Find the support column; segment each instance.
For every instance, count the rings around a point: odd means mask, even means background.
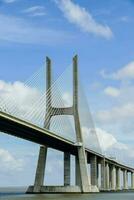
[[[97,186],[99,189],[99,163],[97,161]]]
[[[38,161],[36,173],[34,185],[33,192],[37,193],[40,192],[41,186],[43,186],[44,178],[45,169],[46,165],[46,161],[47,151],[47,147],[43,146],[41,146],[40,149]]]
[[[64,186],[66,186],[70,185],[70,153],[64,152]]]
[[[131,189],[134,189],[134,172],[131,172]]]
[[[95,185],[98,186],[98,182],[97,173],[97,156],[93,155],[95,156],[93,156],[90,158],[91,168],[91,185]]]
[[[112,187],[112,167],[113,166],[109,165],[109,188],[111,191]]]
[[[111,168],[111,189],[114,190],[115,190],[115,168],[114,164]]]
[[[105,169],[105,159],[104,157],[101,161],[101,190],[105,190],[105,185],[106,181],[105,180],[106,176]]]
[[[124,190],[128,189],[128,182],[127,177],[128,179],[127,174],[127,170],[124,170],[123,173],[123,188]]]
[[[77,185],[81,187],[81,181],[80,172],[80,168],[78,156],[79,155],[75,156],[75,181],[76,185]]]
[[[78,147],[78,156],[79,162],[77,163],[79,163],[81,182],[81,186],[82,192],[91,192],[90,184],[88,176],[87,162],[85,154],[85,150],[84,147]]]
[[[120,170],[121,172],[120,168],[116,168],[116,190],[120,190],[121,189],[120,178]]]
[[[75,125],[76,137],[78,145],[78,155],[80,171],[81,182],[81,186],[82,192],[89,192],[91,191],[90,184],[88,176],[87,161],[85,153],[85,150],[83,142],[83,138],[81,128],[79,117],[78,106],[78,98],[79,100],[78,91],[78,76],[77,57],[76,55],[73,59],[73,112]]]
[[[43,186],[45,171],[46,162],[47,152],[47,147],[43,146],[41,146],[40,149],[38,161],[36,173],[34,187],[33,192],[39,192],[41,187],[42,186]],[[50,109],[51,107],[51,84],[52,80],[51,73],[51,61],[47,56],[46,58],[46,91],[47,95],[46,96],[46,112],[44,124],[44,128],[49,129],[50,127],[51,114],[50,116],[51,109]],[[48,94],[47,92],[49,89],[49,93]]]
[[[106,190],[110,190],[109,189],[110,184],[109,186],[110,182],[109,178],[110,180],[109,173],[110,175],[109,170],[109,165],[110,164],[106,163],[105,168],[105,174],[106,172],[105,177],[106,175],[105,179],[106,183],[105,181]]]

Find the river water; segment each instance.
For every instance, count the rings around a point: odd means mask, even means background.
[[[54,194],[36,195],[27,195],[23,194],[5,195],[1,195],[0,198],[2,200],[134,200],[134,193],[104,193],[100,193],[98,194],[66,194]]]
[[[0,189],[0,200],[134,200],[134,193],[128,192],[130,193],[105,193],[87,194],[42,194],[38,195],[34,194],[34,195],[29,194],[25,194],[23,190],[20,190],[20,189],[16,192],[11,189],[10,190],[4,189],[5,190]]]

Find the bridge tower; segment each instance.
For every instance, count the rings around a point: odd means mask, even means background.
[[[93,189],[93,185],[91,188],[91,185],[88,174],[87,163],[87,159],[83,142],[83,138],[81,128],[79,116],[78,105],[79,104],[78,99],[78,59],[77,55],[73,57],[73,103],[72,107],[53,107],[52,104],[51,86],[52,84],[51,65],[51,61],[47,56],[46,59],[46,90],[50,92],[47,93],[46,100],[46,114],[45,119],[44,128],[48,129],[50,128],[51,120],[52,117],[58,115],[71,115],[75,118],[74,119],[76,138],[76,143],[78,152],[75,158],[76,182],[76,187],[70,186],[70,155],[68,152],[64,152],[64,185],[60,191],[60,188],[54,190],[53,191],[58,192],[62,191],[67,192],[65,191],[72,192],[81,192],[86,193],[84,192],[98,191],[97,187]],[[45,191],[45,186],[43,186],[45,170],[46,163],[47,151],[48,147],[44,146],[41,146],[40,149],[37,167],[34,186],[30,190],[29,188],[29,192],[39,193],[43,191]],[[50,188],[49,191],[51,192]],[[47,185],[46,188],[48,187]]]

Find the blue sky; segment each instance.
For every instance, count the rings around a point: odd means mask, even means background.
[[[107,148],[105,144],[110,140],[114,142],[107,147],[124,152],[130,152],[124,144],[132,148],[134,140],[132,129],[134,129],[133,121],[134,113],[134,106],[133,102],[134,98],[133,92],[134,88],[134,41],[133,37],[134,33],[134,4],[133,0],[113,0],[109,1],[103,0],[100,1],[96,0],[37,0],[0,0],[0,84],[0,91],[6,91],[10,84],[10,91],[13,90],[13,85],[16,81],[23,82],[42,66],[44,65],[45,60],[45,56],[52,57],[54,72],[58,74],[62,73],[67,66],[71,64],[72,57],[77,53],[79,57],[79,68],[80,74],[88,100],[95,124],[99,133],[103,137],[102,145]],[[11,137],[2,134],[0,137],[0,159],[5,169],[0,176],[0,186],[5,185],[10,185],[14,182],[18,185],[23,185],[32,184],[36,163],[39,146],[25,141],[21,141]],[[17,168],[18,179],[14,181],[14,174]],[[51,172],[52,177],[52,171],[48,169],[48,178]],[[12,170],[9,170],[11,164],[14,166]],[[134,152],[130,157],[134,159]],[[10,156],[9,160],[4,158]],[[50,158],[53,157],[50,151]],[[47,182],[52,182],[51,178]],[[10,176],[6,177],[9,172]],[[56,177],[55,182],[59,179]],[[31,154],[26,153],[31,151]],[[57,153],[57,157],[60,155]],[[49,167],[51,166],[51,161]]]

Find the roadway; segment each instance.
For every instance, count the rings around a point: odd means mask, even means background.
[[[51,148],[64,152],[68,152],[73,155],[76,155],[77,153],[77,145],[73,142],[62,137],[46,129],[42,128],[18,118],[15,117],[11,115],[0,111],[0,131],[13,136],[20,138],[36,143],[40,145],[44,145]],[[86,152],[88,153],[88,157],[90,157],[92,155],[96,155],[98,159],[100,159],[105,158],[106,161],[107,162],[111,164],[113,164],[122,169],[125,169],[132,172],[134,171],[134,169],[130,167],[120,163],[118,161],[103,157],[105,156],[87,148],[85,148]]]

